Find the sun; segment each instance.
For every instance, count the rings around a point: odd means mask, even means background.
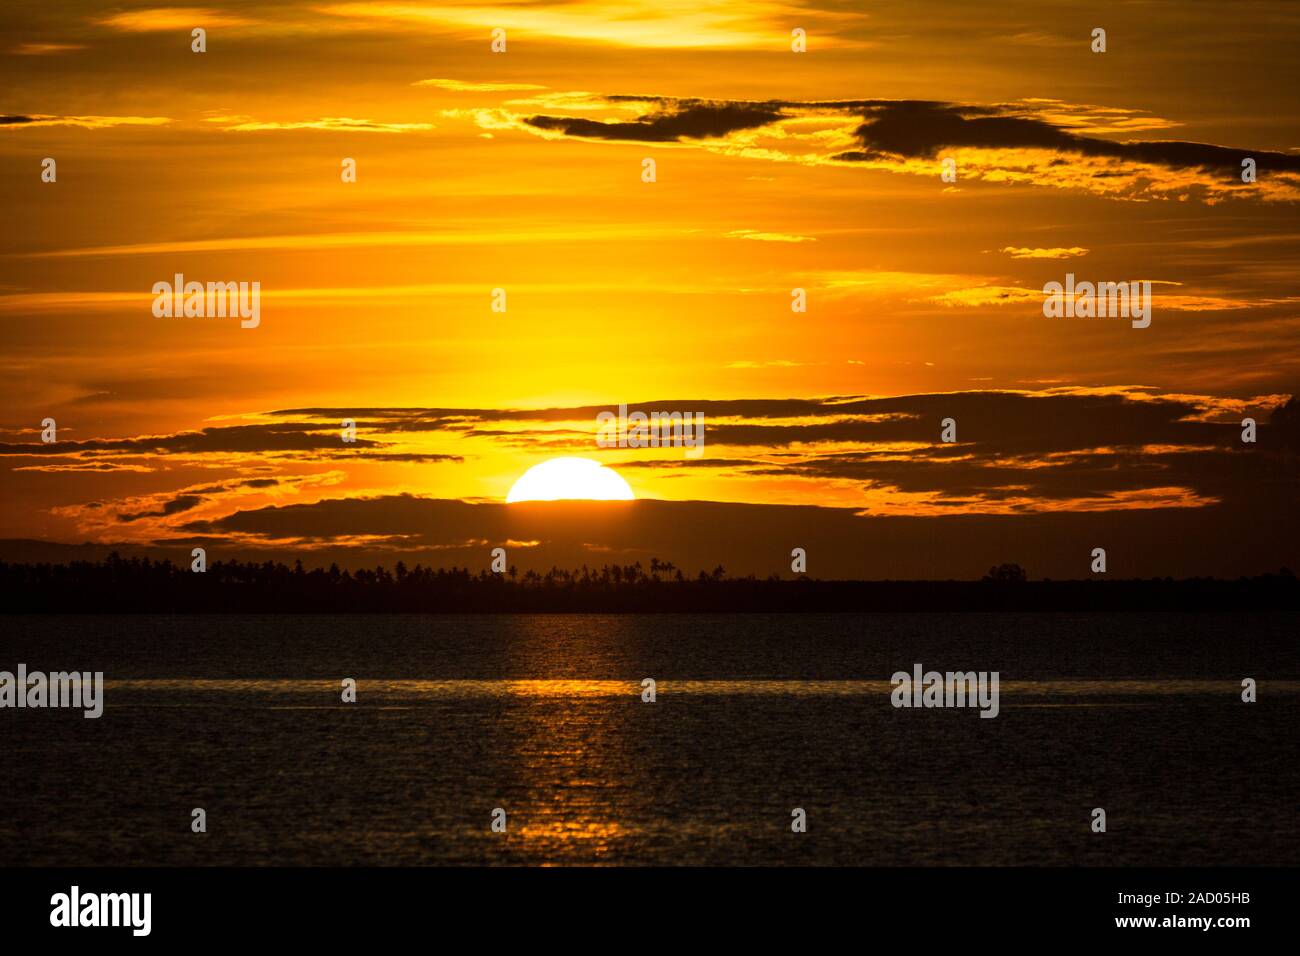
[[[554,458],[529,468],[513,485],[507,497],[507,503],[538,500],[551,501],[565,499],[607,500],[634,500],[635,496],[627,482],[612,470],[591,459],[572,457]]]

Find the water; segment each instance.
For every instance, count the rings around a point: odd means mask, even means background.
[[[1298,615],[933,615],[113,617],[7,618],[0,622],[0,669],[103,670],[106,678],[106,714],[96,721],[68,711],[1,710],[0,864],[1040,864],[1063,865],[1295,864],[1300,861],[1300,776],[1294,739],[1300,716],[1300,657],[1295,651]],[[989,721],[973,710],[902,710],[891,707],[889,676],[918,662],[926,669],[1000,671],[1000,715]],[[1259,680],[1259,703],[1241,703],[1240,680]],[[358,679],[358,703],[339,702],[343,677]],[[1107,809],[1108,833],[1089,832],[1093,807]],[[193,807],[207,810],[208,833],[189,832]],[[807,810],[808,833],[789,831],[794,807]],[[640,701],[643,677],[658,681],[658,702]],[[508,833],[490,832],[494,807],[507,810]]]

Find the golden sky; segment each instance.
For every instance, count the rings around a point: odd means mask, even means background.
[[[944,521],[991,529],[962,542],[949,573],[982,573],[985,554],[1006,554],[1028,520],[1096,515],[1142,541],[1134,521],[1174,522],[1213,556],[1154,550],[1131,572],[1271,570],[1295,548],[1219,539],[1237,520],[1295,518],[1295,427],[1269,421],[1293,392],[1300,363],[1298,73],[1299,6],[1286,2],[1204,3],[881,2],[229,3],[194,7],[9,1],[0,12],[0,190],[8,226],[0,239],[2,538],[148,545],[181,555],[192,540],[243,548],[412,550],[465,562],[510,529],[469,519],[408,536],[387,510],[437,501],[499,503],[526,468],[555,455],[585,455],[615,467],[641,498],[728,503],[841,520],[825,547],[855,549],[864,519],[920,521],[907,549],[920,576]],[[595,448],[594,414],[620,406],[707,413],[705,454]],[[1042,286],[1070,271],[1083,281],[1151,281],[1153,322],[1044,318]],[[261,320],[154,317],[152,286],[179,273],[192,280],[260,282]],[[644,539],[569,535],[565,551],[547,552],[547,527],[519,540],[548,560],[647,552]],[[938,445],[942,418],[956,418],[958,443]],[[1256,447],[1239,441],[1245,416],[1261,423]],[[683,560],[714,561],[714,549],[696,540]],[[357,420],[359,442],[339,443],[341,418]],[[1040,560],[1045,573],[1066,544],[1052,537]],[[1256,160],[1257,182],[1241,182],[1241,158]],[[40,442],[45,418],[58,422],[58,442]],[[806,290],[807,312],[790,311],[793,288]],[[191,51],[193,28],[206,30],[206,53]],[[356,183],[341,181],[343,159],[356,160]],[[57,161],[57,181],[41,181],[44,158]],[[1106,30],[1106,52],[1092,52],[1095,27]],[[791,51],[794,29],[806,32],[806,53]],[[867,571],[845,556],[842,576]],[[375,512],[337,518],[346,504]]]

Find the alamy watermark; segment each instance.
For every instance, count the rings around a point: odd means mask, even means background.
[[[55,672],[48,674],[38,671],[28,672],[26,665],[19,663],[16,672],[0,671],[0,708],[61,708],[84,709],[83,718],[92,719],[100,717],[103,711],[103,672]]]
[[[1150,280],[1124,282],[1075,282],[1074,273],[1067,273],[1065,284],[1051,280],[1043,286],[1043,316],[1050,318],[1109,318],[1131,318],[1132,328],[1147,328],[1151,322]]]
[[[68,893],[55,893],[50,900],[51,905],[50,924],[54,927],[130,927],[134,936],[148,936],[151,931],[151,893],[82,893],[78,885],[72,885]]]
[[[639,410],[629,413],[626,403],[619,405],[618,412],[602,411],[596,416],[597,430],[596,444],[602,448],[684,447],[686,458],[699,458],[703,454],[705,429],[704,414],[700,412],[668,412],[654,411],[647,413]]]
[[[152,307],[153,315],[158,318],[185,317],[241,317],[241,328],[256,328],[260,323],[260,282],[211,282],[185,281],[182,273],[176,273],[173,282],[161,281],[155,283],[151,289],[155,299]]]
[[[922,664],[915,663],[911,674],[901,671],[894,673],[891,679],[894,688],[891,694],[891,703],[896,708],[979,707],[981,718],[997,718],[999,711],[999,672],[945,672],[931,671],[922,673]]]

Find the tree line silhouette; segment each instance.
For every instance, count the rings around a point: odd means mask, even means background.
[[[503,573],[423,566],[342,570],[335,564],[326,569],[271,562],[216,561],[201,573],[170,562],[113,554],[104,560],[63,563],[0,563],[0,588],[5,613],[333,613],[650,612],[1049,611],[1300,610],[1300,585],[1290,569],[1249,578],[1030,580],[1018,564],[1001,564],[979,581],[875,581],[728,577],[722,566],[690,576],[671,563],[654,558],[648,563],[519,572],[514,566]]]

